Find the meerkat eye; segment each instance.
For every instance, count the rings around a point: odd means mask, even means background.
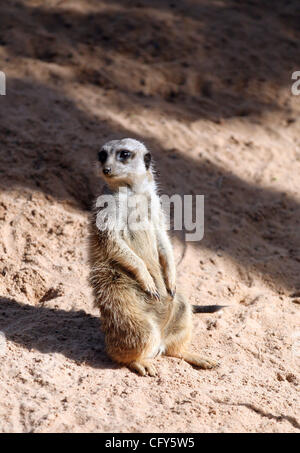
[[[128,159],[131,155],[132,153],[130,151],[126,150],[121,150],[118,154],[118,158],[120,161],[124,161]]]
[[[144,156],[144,161],[146,169],[148,170],[150,166],[151,160],[151,155],[152,154],[148,153]]]
[[[103,165],[107,159],[108,155],[108,153],[104,150],[102,150],[98,152],[98,159]]]

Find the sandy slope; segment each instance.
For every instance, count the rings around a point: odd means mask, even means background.
[[[7,73],[7,96],[0,98],[1,175],[0,226],[0,430],[7,432],[119,431],[124,432],[230,432],[288,432],[299,431],[299,368],[300,234],[299,229],[300,97],[290,96],[291,72],[300,70],[297,2],[251,2],[188,0],[182,2],[150,1],[30,1],[10,1],[1,6],[0,69]],[[188,245],[177,277],[192,303],[228,304],[222,315],[194,316],[193,349],[221,360],[221,368],[202,372],[179,360],[163,357],[157,360],[158,378],[142,378],[112,363],[106,356],[98,313],[94,310],[87,280],[86,245],[88,210],[99,185],[93,173],[93,163],[100,144],[109,137],[132,136],[146,140],[155,155],[163,193],[205,194],[205,235],[203,241]],[[178,261],[183,253],[184,245],[180,234],[172,237]]]

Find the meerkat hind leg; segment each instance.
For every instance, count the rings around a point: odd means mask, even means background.
[[[166,348],[165,355],[182,359],[194,366],[205,369],[217,367],[219,363],[209,358],[203,357],[199,354],[187,351],[190,342],[192,330],[192,322],[191,315],[192,317],[191,307],[186,303],[184,298],[179,293],[174,301],[177,305],[173,315],[173,319],[168,329],[166,341]]]
[[[148,374],[149,375],[153,377],[154,376],[157,374],[156,369],[149,360],[143,360],[137,361],[137,360],[132,362],[127,366],[134,371],[135,371],[140,375],[144,376]]]

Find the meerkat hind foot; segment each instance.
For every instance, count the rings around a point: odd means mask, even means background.
[[[147,374],[152,377],[157,375],[156,369],[150,362],[146,361],[141,361],[143,362],[138,361],[134,361],[129,364],[129,368],[137,373],[142,376],[146,376]]]
[[[220,364],[216,361],[212,359],[205,357],[203,357],[195,353],[190,353],[186,352],[181,355],[181,356],[186,362],[190,363],[190,364],[203,369],[211,369],[219,366]]]

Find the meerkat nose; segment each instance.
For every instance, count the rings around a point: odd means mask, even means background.
[[[111,172],[111,168],[110,167],[106,167],[103,169],[103,173],[106,175],[109,175]]]

